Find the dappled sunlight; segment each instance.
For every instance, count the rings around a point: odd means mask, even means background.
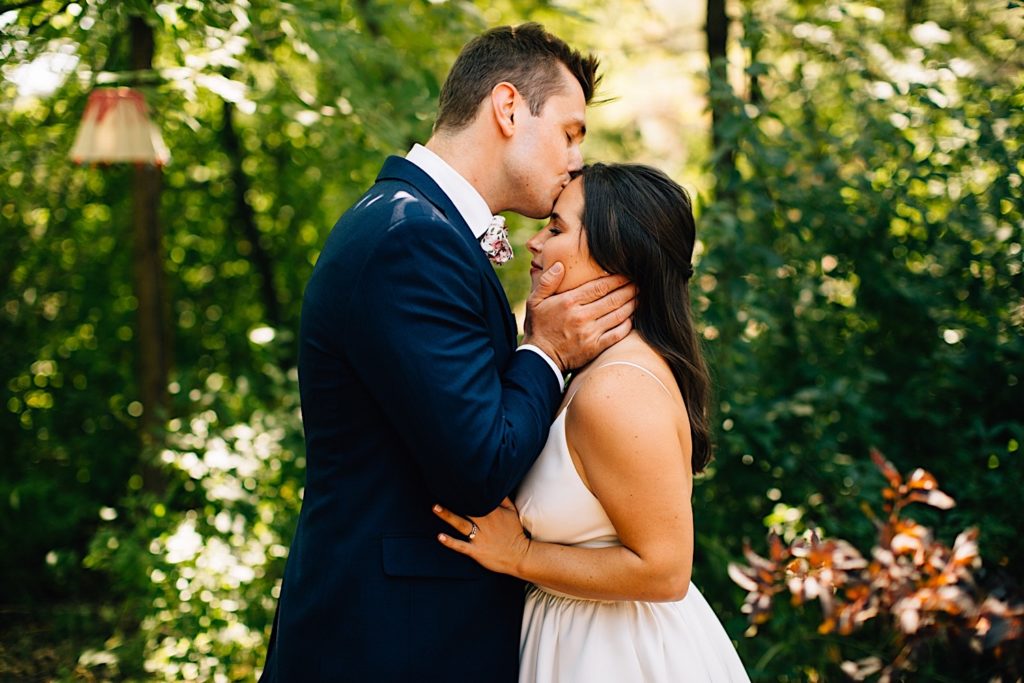
[[[0,475],[1,579],[13,590],[0,607],[0,680],[252,681],[260,668],[303,495],[305,454],[295,366],[304,287],[337,216],[370,188],[385,158],[428,140],[442,78],[460,47],[485,25],[533,19],[601,56],[607,75],[588,113],[586,160],[638,161],[659,166],[693,192],[698,235],[690,297],[713,377],[715,461],[693,489],[696,579],[758,681],[874,678],[913,662],[919,678],[1015,680],[1024,666],[1021,603],[997,591],[1024,568],[1016,495],[1024,488],[1020,383],[1024,374],[1024,67],[1020,53],[1024,14],[1019,2],[730,2],[725,77],[710,76],[702,1],[565,1],[256,3],[240,0],[139,3],[43,0],[0,13],[0,432],[6,457]],[[133,166],[74,166],[67,157],[93,89],[131,84],[142,92],[175,160],[161,172],[159,203],[168,344],[165,405],[150,403],[140,389],[140,307],[132,230]],[[151,69],[132,71],[130,18],[142,10],[156,40]],[[519,257],[498,272],[515,309],[527,298],[529,259]],[[405,216],[409,197],[369,193],[363,202]],[[537,221],[508,217],[517,248],[540,227]],[[864,454],[877,443],[893,463],[882,477]],[[763,557],[743,543],[772,533]]]
[[[254,623],[265,624],[278,594],[278,564],[286,557],[291,523],[280,524],[282,514],[292,520],[302,495],[281,479],[282,462],[296,457],[285,449],[285,444],[297,441],[300,425],[295,412],[272,415],[257,411],[249,420],[221,428],[214,410],[199,414],[168,438],[172,446],[161,453],[162,462],[197,484],[202,492],[202,505],[177,514],[164,513],[163,530],[148,545],[145,572],[152,585],[152,599],[141,625],[145,641],[145,669],[154,680],[234,680],[251,675],[262,663],[261,652],[265,637],[264,626],[253,627],[252,614],[265,615]]]

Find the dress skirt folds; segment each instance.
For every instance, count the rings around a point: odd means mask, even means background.
[[[696,586],[691,585],[685,598],[676,602],[595,601],[574,598],[531,586],[528,592],[521,635],[520,683],[621,682],[667,683],[696,682],[745,682],[749,680],[734,649],[718,619]]]

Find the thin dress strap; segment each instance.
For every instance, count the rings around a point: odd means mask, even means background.
[[[653,378],[671,398],[673,394],[664,383],[650,370],[638,364],[627,361],[611,361],[594,368],[592,371],[605,367],[613,365],[625,365],[633,367],[645,373]],[[582,387],[582,383],[573,393],[569,398],[563,410],[568,408],[575,396]]]

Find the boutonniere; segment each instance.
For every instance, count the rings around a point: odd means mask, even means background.
[[[480,239],[480,245],[493,264],[501,265],[509,261],[513,256],[513,250],[508,238],[508,231],[505,225],[505,219],[501,216],[494,216],[485,232]]]

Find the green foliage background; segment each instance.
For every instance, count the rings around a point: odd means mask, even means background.
[[[303,486],[303,447],[293,358],[302,289],[327,232],[343,209],[371,183],[384,157],[428,137],[440,81],[461,45],[488,25],[537,19],[579,46],[600,45],[615,25],[639,34],[660,22],[656,3],[452,2],[365,0],[283,3],[266,0],[166,3],[44,0],[0,17],[2,72],[0,122],[0,536],[2,540],[0,674],[13,679],[250,680],[259,666]],[[868,546],[874,529],[861,504],[876,501],[879,481],[866,456],[875,444],[901,468],[926,467],[960,505],[942,518],[927,517],[947,540],[969,523],[980,525],[985,579],[1014,585],[1023,570],[1016,496],[1024,486],[1019,378],[1024,370],[1021,241],[1024,108],[1020,51],[1022,13],[1012,2],[740,3],[731,58],[733,79],[712,86],[720,147],[693,138],[693,121],[678,122],[683,158],[650,146],[629,121],[593,128],[589,159],[672,161],[665,169],[698,192],[702,249],[693,291],[717,385],[718,460],[694,493],[699,547],[694,579],[719,613],[756,680],[835,679],[841,659],[896,652],[891,632],[878,625],[847,641],[817,635],[815,613],[783,610],[755,637],[747,637],[740,592],[724,573],[747,537],[758,543],[768,526],[791,536],[811,526]],[[142,87],[175,159],[165,172],[161,202],[175,354],[166,431],[149,447],[140,441],[131,263],[131,169],[75,167],[66,159],[87,95],[127,63],[127,16],[141,12],[156,32],[158,83]],[[54,93],[19,98],[17,69],[53,52],[78,57],[71,74]],[[932,680],[962,680],[981,665],[938,643],[923,665]],[[500,272],[514,303],[526,298],[524,258]],[[668,42],[648,50],[671,68],[705,78]],[[257,254],[271,261],[272,300],[267,299]],[[242,230],[239,200],[252,211],[258,236]],[[157,462],[166,479],[153,487],[143,475]],[[537,224],[516,221],[520,243]]]

